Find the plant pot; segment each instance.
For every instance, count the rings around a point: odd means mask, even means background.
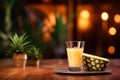
[[[57,58],[65,58],[66,56],[65,52],[65,48],[63,47],[55,47],[54,50],[54,57]]]
[[[40,63],[40,60],[38,59],[36,60],[27,60],[27,65],[31,66],[35,66],[39,67]]]
[[[27,58],[27,54],[14,54],[13,57],[13,62],[15,67],[25,67],[26,65]]]

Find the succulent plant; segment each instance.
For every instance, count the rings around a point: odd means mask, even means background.
[[[23,53],[27,52],[27,50],[31,47],[30,42],[31,44],[31,41],[27,41],[28,37],[26,34],[24,34],[20,36],[19,37],[17,33],[13,34],[15,35],[9,37],[8,44],[8,53],[14,53],[18,54],[19,53]]]
[[[38,48],[34,46],[32,46],[28,52],[28,59],[41,59],[42,57],[42,53],[39,48]]]

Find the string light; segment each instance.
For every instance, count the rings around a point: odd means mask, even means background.
[[[114,21],[117,23],[120,23],[120,15],[118,14],[117,13],[114,17]]]
[[[110,54],[114,54],[116,50],[114,46],[109,46],[108,49],[108,53]]]
[[[107,12],[102,12],[101,16],[102,20],[106,21],[107,19],[108,21],[109,16]]]
[[[111,35],[115,35],[116,33],[116,28],[112,27],[110,28],[109,29],[109,34]]]

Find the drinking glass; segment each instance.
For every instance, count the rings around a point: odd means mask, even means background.
[[[67,53],[68,65],[70,71],[82,71],[82,53],[83,55],[85,41],[66,41],[66,49]]]

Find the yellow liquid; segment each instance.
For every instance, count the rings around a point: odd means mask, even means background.
[[[82,65],[82,60],[83,48],[67,48],[67,55],[68,59],[69,67],[81,67]]]

